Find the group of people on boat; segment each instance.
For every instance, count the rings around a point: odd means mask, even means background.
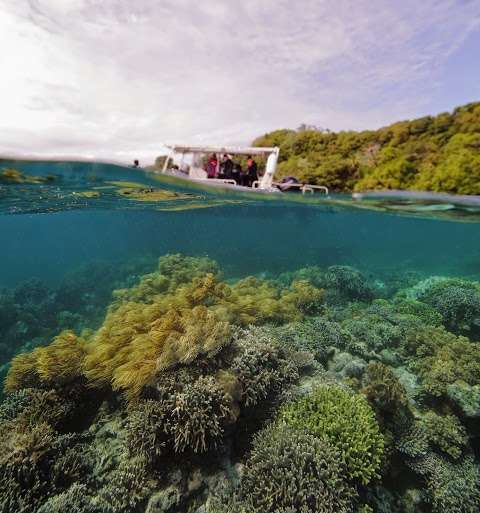
[[[209,179],[217,179],[234,180],[236,184],[248,187],[252,187],[253,183],[258,181],[258,168],[257,164],[250,154],[247,157],[246,167],[242,169],[242,165],[238,162],[234,162],[232,156],[228,154],[223,155],[221,162],[219,162],[216,154],[211,154],[205,166],[205,170]]]

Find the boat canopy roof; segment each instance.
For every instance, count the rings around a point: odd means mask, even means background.
[[[188,153],[192,154],[199,153],[216,153],[252,155],[268,155],[273,153],[278,155],[279,151],[279,147],[244,147],[222,146],[199,146],[177,145],[166,145],[167,148],[176,153]]]

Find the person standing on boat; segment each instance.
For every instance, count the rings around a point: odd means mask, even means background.
[[[217,158],[215,154],[212,154],[209,158],[206,171],[207,171],[207,178],[216,178],[216,177],[218,162]]]
[[[236,184],[238,185],[242,185],[242,177],[243,173],[242,172],[242,168],[240,163],[234,163],[232,171],[232,179],[235,180]]]
[[[231,179],[233,178],[233,174],[234,164],[232,159],[230,155],[224,153],[223,157],[223,161],[221,167],[223,178],[227,179]]]
[[[255,161],[252,157],[250,154],[247,158],[246,182],[247,187],[252,187],[253,182],[258,181],[258,169],[257,165]]]

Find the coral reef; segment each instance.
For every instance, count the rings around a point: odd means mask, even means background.
[[[64,385],[72,382],[82,376],[82,367],[86,342],[70,331],[64,331],[54,339],[50,345],[34,349],[31,353],[19,354],[13,359],[5,381],[5,388],[8,392],[30,387],[41,386],[47,387]]]
[[[279,393],[284,386],[295,381],[298,377],[296,365],[288,359],[284,351],[275,342],[268,329],[254,328],[246,331],[242,330],[237,335],[237,344],[240,349],[240,354],[233,359],[231,369],[236,377],[241,388],[240,400],[246,406],[253,406],[273,393]]]
[[[374,413],[363,395],[356,394],[338,386],[319,386],[310,394],[281,408],[279,420],[293,427],[305,430],[317,437],[325,439],[333,446],[337,448],[345,465],[347,476],[364,484],[369,484],[370,480],[377,476],[383,451],[384,441],[379,429]]]
[[[0,512],[39,513],[171,513],[178,511],[201,513],[317,513],[473,513],[480,509],[480,468],[478,461],[480,402],[480,345],[477,338],[476,283],[463,279],[425,276],[384,272],[375,280],[348,266],[312,267],[267,278],[258,276],[224,281],[218,265],[209,258],[171,254],[156,260],[146,258],[116,266],[97,264],[73,273],[54,289],[34,280],[0,294],[0,350],[3,358],[13,357],[5,381],[5,395],[0,406]]]
[[[448,386],[459,381],[471,385],[479,384],[480,368],[480,345],[470,342],[467,338],[449,333],[444,328],[425,327],[412,331],[406,339],[402,349],[410,356],[410,367],[421,379],[426,392],[438,397],[446,394]]]
[[[348,266],[335,265],[328,268],[325,274],[325,287],[328,289],[333,289],[340,300],[349,301],[371,301],[374,296],[372,289],[364,275],[358,270]]]
[[[282,511],[291,511],[309,513],[352,513],[355,491],[342,479],[343,469],[336,450],[323,440],[284,425],[267,428],[255,436],[251,453],[245,465],[239,488],[227,507],[211,509],[209,511],[234,511],[248,513],[276,513]]]
[[[424,437],[428,440],[433,447],[454,459],[459,459],[468,443],[468,437],[465,429],[459,421],[454,415],[449,415],[441,416],[432,411],[428,411],[422,417],[419,423],[420,430],[424,433]]]
[[[342,328],[340,324],[322,317],[316,317],[300,322],[292,323],[277,327],[275,333],[281,345],[293,351],[307,351],[312,353],[319,362],[325,363],[332,352],[332,348],[343,348],[347,346],[351,343],[351,336],[349,332]]]
[[[419,297],[420,300],[430,305],[440,313],[444,324],[447,329],[455,333],[462,334],[471,334],[472,331],[478,333],[480,329],[480,284],[458,279],[448,279],[433,284],[424,291]]]

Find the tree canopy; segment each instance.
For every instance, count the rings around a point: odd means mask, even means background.
[[[332,132],[304,124],[296,130],[282,129],[268,133],[256,139],[253,144],[257,146],[280,146],[278,177],[293,175],[302,181],[327,186],[334,191],[355,191],[396,189],[413,190],[424,190],[462,194],[480,194],[480,101],[458,107],[451,113],[442,113],[436,116],[428,116],[410,121],[402,121],[377,130]]]

